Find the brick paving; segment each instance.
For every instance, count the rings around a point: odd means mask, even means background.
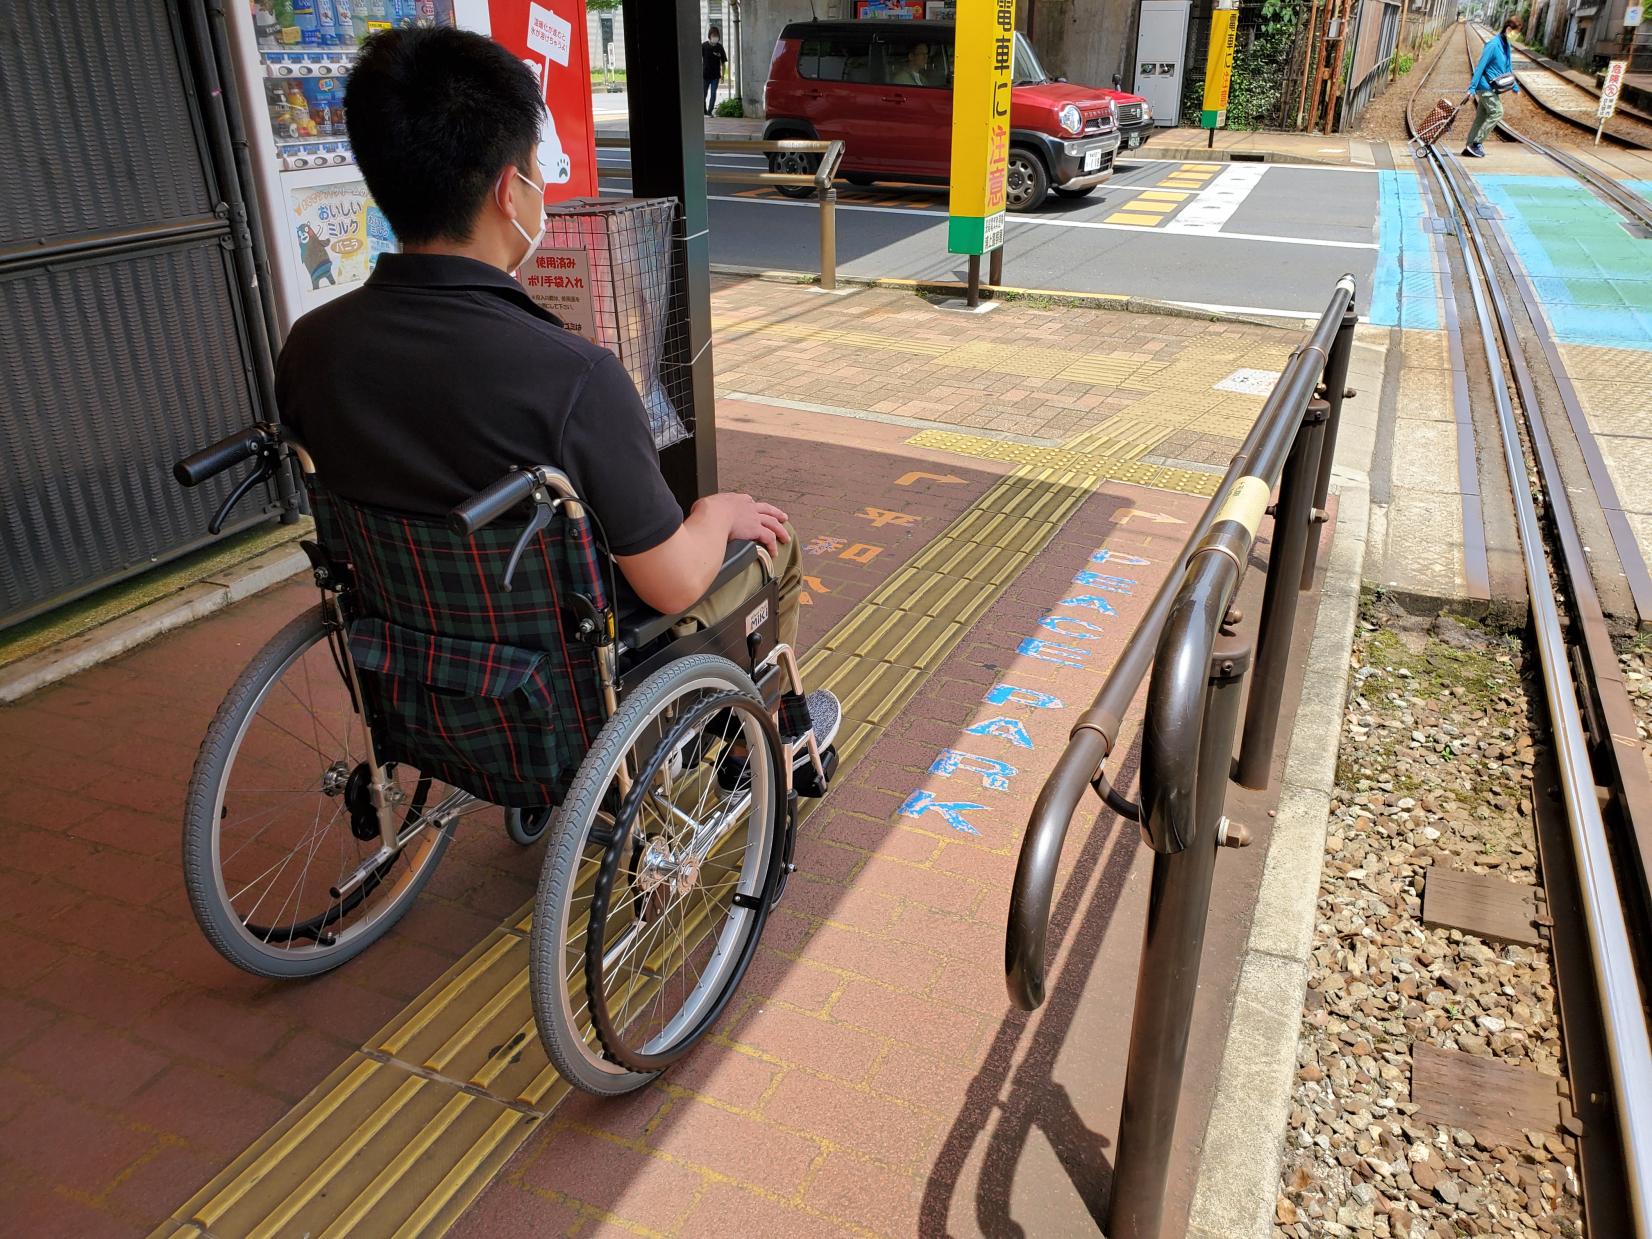
[[[1091,498],[930,679],[901,719],[808,823],[800,873],[737,1002],[710,1043],[655,1087],[621,1103],[566,1105],[463,1221],[467,1234],[596,1233],[617,1224],[665,1233],[913,1233],[919,1218],[992,1233],[1026,1187],[1019,1160],[1049,1160],[1066,1191],[1045,1192],[1030,1216],[1073,1219],[1104,1173],[1084,1132],[1112,1130],[1104,1098],[1074,1112],[1080,1081],[1055,1077],[1056,1029],[1079,1028],[1077,1004],[1057,999],[1033,1026],[1007,1009],[999,973],[1005,893],[1024,814],[1071,718],[1026,716],[1037,759],[993,736],[980,742],[1021,770],[1003,794],[928,772],[966,728],[1004,714],[982,698],[1001,679],[1082,704],[1098,685],[1104,657],[1077,671],[1018,658],[1005,634],[1027,634],[1101,544],[1160,561],[1179,540],[1175,525],[1116,525],[1132,505],[1191,516],[1203,501],[1111,485]],[[222,693],[262,641],[314,597],[294,582],[0,710],[0,740],[13,774],[0,814],[11,845],[0,859],[0,913],[8,921],[7,967],[0,983],[0,1210],[13,1234],[142,1235],[270,1125],[531,894],[538,869],[487,819],[471,819],[411,914],[363,960],[312,983],[276,984],[241,975],[209,950],[189,914],[178,866],[178,815],[195,747]],[[718,341],[719,386],[761,398],[720,405],[722,484],[780,498],[806,535],[806,642],[826,632],[1011,466],[907,444],[913,420],[1057,442],[1134,406],[1171,424],[1188,401],[1154,402],[1151,390],[1004,375],[996,402],[937,399],[935,366],[885,370],[861,340],[821,340],[809,401],[869,413],[899,397],[897,420],[857,420],[774,405],[796,388],[793,341],[723,328]],[[1180,320],[1012,306],[984,319],[941,318],[909,295],[879,292],[832,300],[781,285],[718,281],[717,314],[959,346],[989,340],[1008,350],[1057,347],[1065,321],[1073,354],[1131,353],[1120,362],[1205,357],[1204,374],[1239,352],[1288,348],[1289,335]],[[1095,952],[1115,915],[1127,918],[1135,842],[1083,825],[1067,854],[1089,866],[1061,899],[1069,920],[1088,892],[1103,890],[1067,949]],[[968,817],[978,836],[899,811],[914,791],[988,806]],[[1122,596],[1096,651],[1111,648],[1143,598]],[[1238,423],[1246,406],[1219,394],[1192,404]],[[952,375],[959,392],[986,378],[978,368]],[[1134,931],[1111,936],[1133,957]]]

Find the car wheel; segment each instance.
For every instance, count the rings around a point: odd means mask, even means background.
[[[1041,158],[1029,148],[1015,147],[1009,153],[1006,174],[1006,206],[1009,211],[1019,213],[1033,211],[1042,205],[1049,193],[1049,176]]]
[[[1054,188],[1054,192],[1057,196],[1068,199],[1081,199],[1091,195],[1097,186],[1089,186],[1075,189]]]
[[[795,151],[784,151],[768,154],[769,171],[777,173],[798,174],[813,176],[819,167],[821,155]],[[776,189],[784,196],[796,199],[806,199],[815,197],[817,192],[813,187],[796,185],[775,185]],[[788,137],[802,137],[802,135],[784,135]]]

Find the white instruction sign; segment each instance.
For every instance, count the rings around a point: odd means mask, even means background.
[[[1627,7],[1625,11],[1624,22],[1624,27],[1637,27],[1641,24],[1643,15],[1643,6],[1639,4],[1634,4]]]
[[[528,20],[527,45],[529,49],[541,53],[550,61],[566,67],[569,63],[572,33],[571,23],[542,5],[535,3],[529,5]]]
[[[594,343],[600,344],[594,315],[589,256],[584,249],[542,247],[521,269],[519,276],[530,297],[542,308],[556,315],[568,330]]]

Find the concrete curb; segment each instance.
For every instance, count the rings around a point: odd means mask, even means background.
[[[271,548],[250,559],[215,573],[211,577],[0,669],[0,704],[11,704],[44,687],[117,656],[160,635],[204,617],[285,580],[309,567],[307,556],[295,545],[289,543]]]
[[[1303,689],[1284,766],[1281,795],[1235,995],[1189,1215],[1189,1239],[1271,1239],[1293,1089],[1330,804],[1350,674],[1349,667],[1373,516],[1369,475],[1376,435],[1375,400],[1345,406],[1338,464],[1333,473],[1338,494],[1338,524],[1326,564],[1315,633],[1309,647]],[[1357,386],[1375,396],[1367,360],[1371,339],[1356,336]]]
[[[1314,321],[1239,314],[1124,294],[1110,293],[1090,293],[981,284],[984,296],[1006,303],[1035,298],[1067,306],[1191,319],[1206,322],[1222,322],[1307,332]],[[839,272],[836,283],[861,288],[883,288],[954,297],[968,289],[963,282],[885,277],[848,276]],[[711,273],[762,279],[771,282],[810,286],[818,284],[819,276],[807,273],[731,264],[710,264]]]

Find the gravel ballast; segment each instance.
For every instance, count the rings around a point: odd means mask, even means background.
[[[1522,1141],[1500,1144],[1471,1132],[1422,1122],[1410,1094],[1412,1045],[1421,1043],[1559,1077],[1564,1067],[1548,950],[1486,942],[1463,932],[1422,925],[1423,885],[1431,865],[1490,875],[1528,886],[1538,882],[1529,797],[1535,753],[1519,643],[1511,638],[1447,618],[1416,620],[1369,598],[1356,633],[1351,681],[1316,914],[1316,932],[1276,1218],[1278,1236],[1577,1236],[1583,1233],[1573,1144],[1555,1133],[1527,1132]]]

